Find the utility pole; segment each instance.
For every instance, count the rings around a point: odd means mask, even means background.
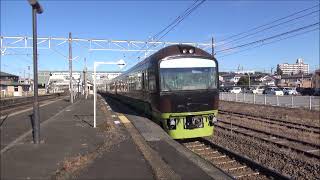
[[[30,77],[30,73],[31,75],[30,70],[30,66],[28,66],[28,84],[31,84]]]
[[[85,57],[84,60],[85,67],[84,68],[83,75],[84,81],[83,79],[84,85],[84,90],[85,98],[86,100],[88,95],[87,88],[87,79],[86,74],[87,72],[86,59]]]
[[[211,43],[212,47],[212,56],[214,56],[214,38],[212,36],[212,45]]]
[[[249,79],[248,83],[249,82],[248,86],[249,86],[250,89],[250,73],[249,71],[248,73]]]
[[[72,76],[72,41],[71,32],[69,32],[69,68],[70,80],[69,84],[70,96],[70,102],[73,103],[73,91]]]

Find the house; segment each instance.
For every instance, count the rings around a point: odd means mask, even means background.
[[[256,79],[256,81],[260,82],[260,85],[272,86],[276,86],[278,81],[280,78],[276,76],[272,75],[263,75],[265,76],[261,76]]]
[[[30,85],[28,84],[20,83],[19,80],[19,76],[3,72],[0,72],[0,83],[1,97],[5,97],[20,96],[26,95],[29,93],[30,89]]]
[[[320,89],[320,69],[319,69],[317,70],[316,70],[312,77],[312,86],[311,84],[312,88]]]
[[[279,81],[278,85],[284,87],[296,87],[307,88],[311,88],[312,84],[312,74],[305,75],[303,74],[298,74],[294,75],[285,75],[281,76],[281,80]]]
[[[221,77],[223,83],[229,85],[231,85],[232,86],[237,84],[240,79],[243,75],[232,73],[227,73],[225,74],[221,74],[222,79]],[[219,79],[220,81],[220,76]]]

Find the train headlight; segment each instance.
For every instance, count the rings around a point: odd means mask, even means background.
[[[217,119],[214,114],[210,114],[209,116],[208,114],[209,125],[212,126],[213,126],[214,123],[217,122]]]
[[[169,118],[171,119],[167,119],[167,125],[169,130],[171,130],[176,129],[177,119],[178,118]]]
[[[183,51],[183,54],[186,54],[188,52],[187,49],[183,49],[182,53]]]
[[[194,52],[194,49],[190,49],[189,52],[191,54],[195,53]]]
[[[177,119],[173,118],[168,119],[170,120],[170,124],[171,126],[176,125],[176,120]]]

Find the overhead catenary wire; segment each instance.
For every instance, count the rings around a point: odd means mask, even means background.
[[[293,21],[303,18],[307,16],[309,16],[320,11],[320,10],[315,10],[317,11],[313,11],[307,14],[300,16],[297,17],[280,23],[276,24],[272,26],[267,27],[252,33],[250,33],[244,36],[242,36],[233,40],[227,42],[220,45],[227,45],[233,42],[236,42],[243,39],[259,33],[273,28],[277,27],[281,25],[286,24]]]
[[[316,8],[314,7],[318,7],[320,4],[317,4],[317,5],[301,10],[288,15],[274,20],[268,23],[261,25],[258,26],[242,32],[232,35],[226,38],[221,40],[221,42],[224,42],[230,39],[232,39],[239,36],[243,35],[261,28],[275,23],[283,20],[296,15],[310,10]]]
[[[192,5],[191,5],[185,10],[177,17],[168,25],[160,31],[151,37],[147,40],[148,42],[156,40],[158,36],[162,34],[164,32],[169,28],[173,26],[174,25],[180,21],[178,20],[180,20],[185,17],[188,12],[195,7],[195,4],[200,0],[195,0]],[[145,44],[141,49],[141,50],[145,48],[147,45]],[[139,52],[137,52],[134,56],[140,55],[139,54]]]
[[[187,12],[200,0],[195,0],[197,1],[193,1],[195,2],[184,11],[168,25],[163,29],[153,36],[151,39],[152,40],[156,38],[165,31],[173,25],[183,17],[184,17]]]
[[[263,46],[275,43],[281,41],[295,37],[301,35],[309,33],[320,29],[319,28],[318,26],[317,28],[306,31],[299,33],[286,37],[279,39],[266,43],[260,44],[256,46],[244,49],[240,51],[232,52],[231,53],[219,56],[217,56],[217,58],[221,58],[232,55],[240,53],[246,51],[257,48]]]
[[[151,39],[154,42],[158,42],[165,36],[170,32],[185,19],[193,12],[202,4],[207,0],[201,0],[199,3],[199,0],[196,0],[196,1],[179,15],[176,19],[163,29],[150,38],[149,37],[148,43]],[[155,46],[155,44],[147,48],[145,51],[146,52],[152,48],[155,47],[157,47],[158,45]],[[135,56],[139,56],[137,57],[140,58],[139,53],[138,51],[136,54],[130,57],[131,58]],[[147,45],[145,44],[141,49],[141,50],[145,48]],[[159,36],[161,35],[161,37],[160,38],[156,38],[159,37]]]
[[[165,33],[159,38],[153,42],[158,42],[164,37],[178,25],[188,16],[195,10],[203,3],[206,1],[204,0],[203,0],[194,7],[190,10],[189,11],[185,16],[181,19],[173,26]],[[149,47],[148,47],[146,51],[151,50],[149,49],[154,48],[158,46],[159,44],[154,43],[154,44]]]
[[[203,0],[199,3],[197,4],[195,3],[199,1],[197,1],[191,5],[194,6],[190,8],[190,6],[187,10],[183,11],[185,12],[181,18],[179,18],[179,20],[173,25],[172,25],[170,29],[166,31],[167,32],[163,31],[164,32],[166,32],[159,38],[155,40],[154,41],[154,42],[158,42],[170,32],[178,25],[187,17],[193,12],[202,4],[207,0]],[[154,44],[150,46],[146,51],[150,50],[151,48],[159,46],[156,44]]]
[[[188,16],[193,12],[202,4],[206,1],[204,0],[203,0],[194,7],[181,19],[173,26],[164,34],[155,42],[158,42],[171,31],[178,25]]]
[[[228,51],[235,49],[249,46],[254,45],[258,43],[273,39],[286,35],[300,31],[304,30],[305,29],[319,25],[319,22],[316,23],[312,24],[311,24],[298,28],[285,32],[265,38],[251,42],[243,44],[228,48],[223,49],[216,52],[217,53]]]

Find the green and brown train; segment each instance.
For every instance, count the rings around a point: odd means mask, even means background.
[[[111,80],[107,85],[107,92],[111,95],[134,107],[157,123],[174,139],[182,139],[209,136],[213,134],[214,127],[214,123],[217,119],[219,96],[218,62],[212,55],[201,49],[187,45],[173,45],[164,48],[137,64],[119,76]]]

